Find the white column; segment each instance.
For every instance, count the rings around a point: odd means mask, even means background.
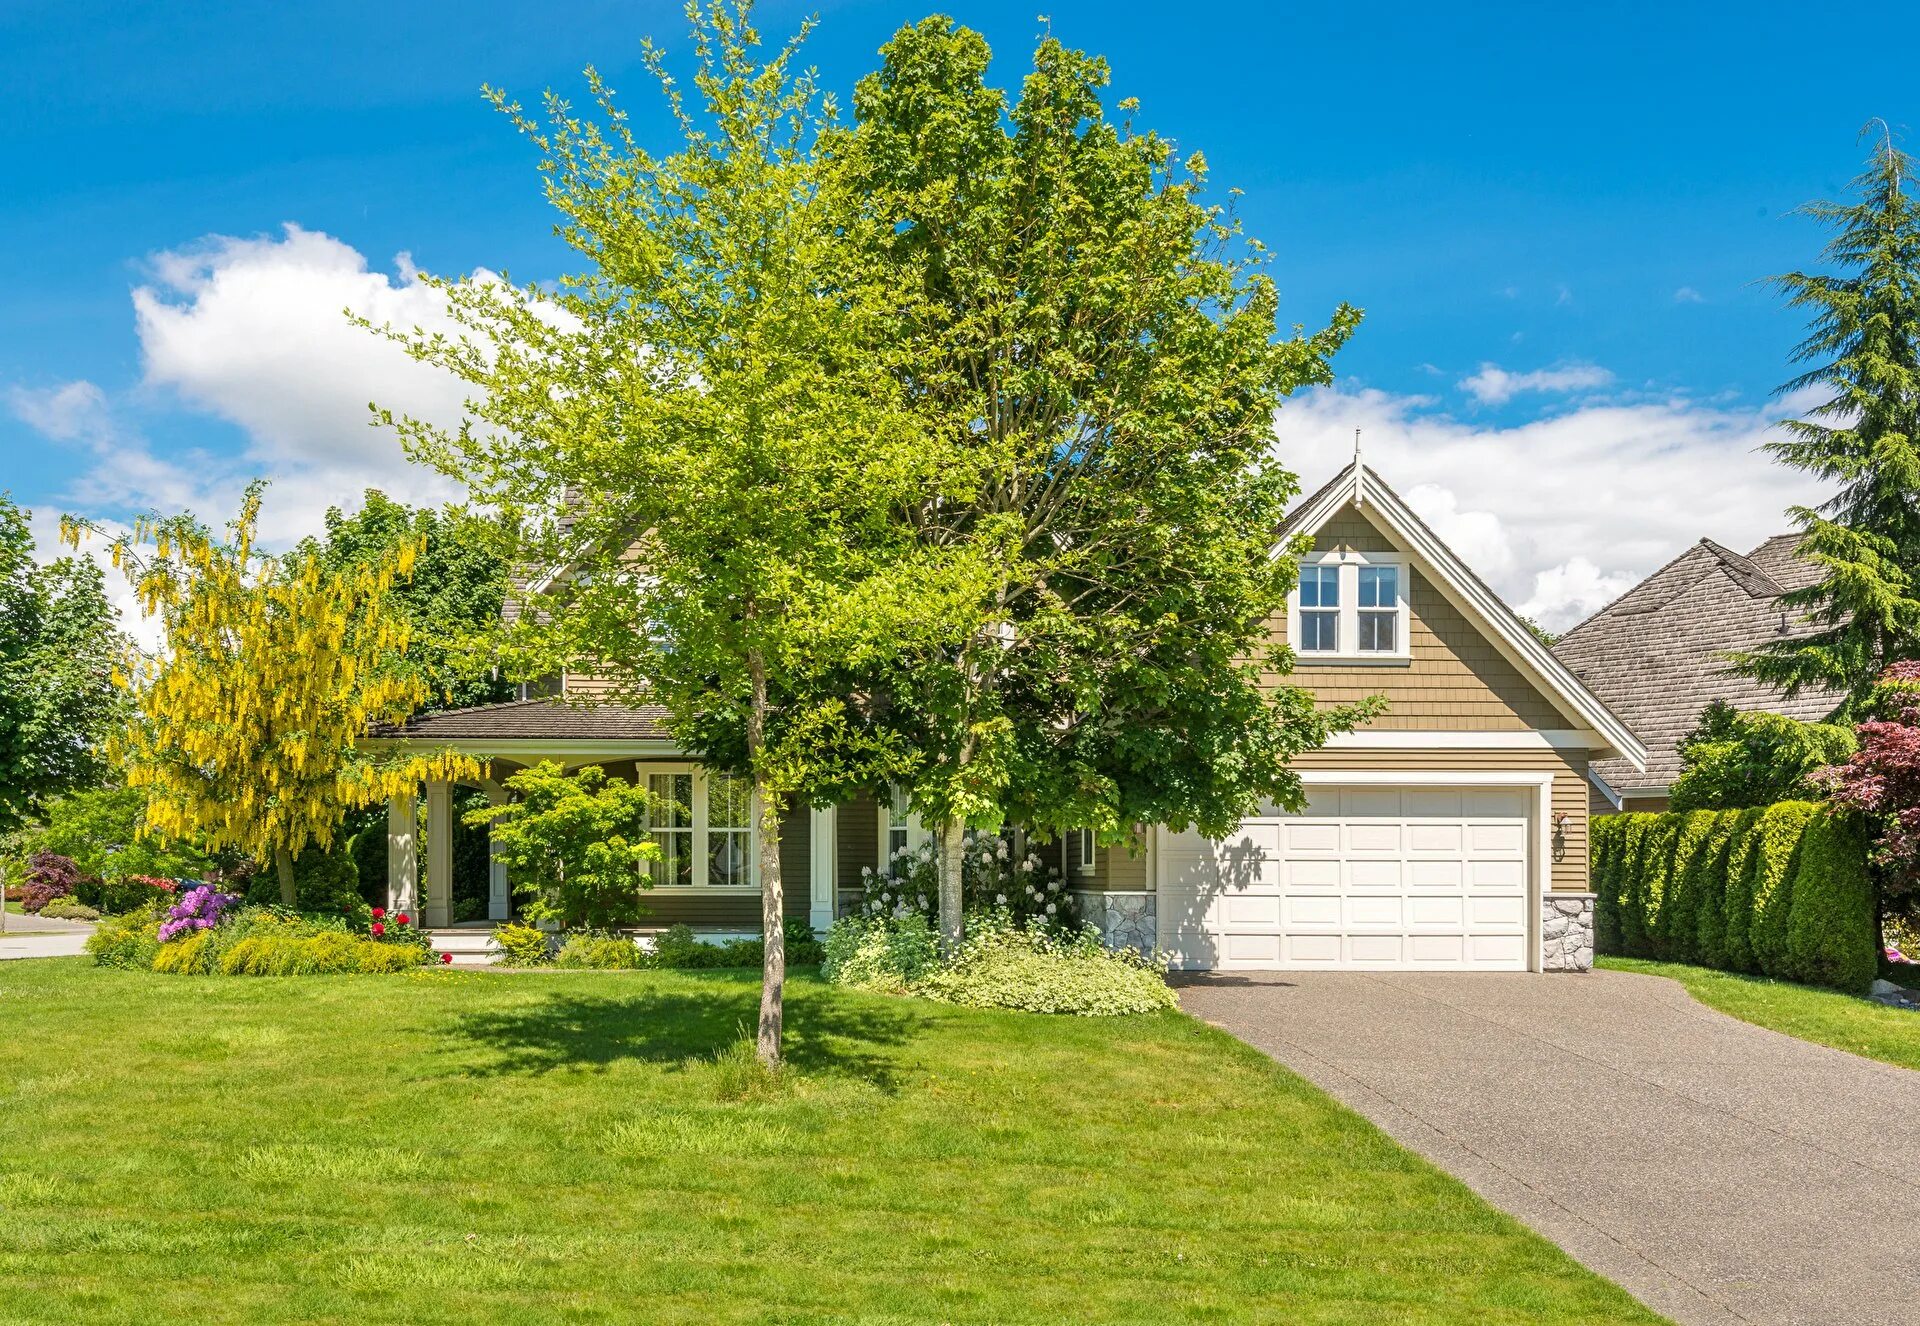
[[[837,898],[837,807],[812,807],[810,827],[810,923],[817,934],[824,934],[834,922]]]
[[[416,798],[410,795],[390,797],[388,808],[388,879],[387,906],[390,911],[414,913],[418,904],[417,890]]]
[[[491,824],[489,830],[489,902],[488,915],[490,920],[501,921],[509,919],[511,909],[509,884],[506,864],[498,854],[498,844],[494,839]],[[506,794],[498,784],[488,781],[486,788],[490,804],[499,805],[506,801]]]
[[[427,858],[428,875],[426,895],[422,901],[423,923],[428,927],[447,927],[451,922],[452,849],[452,785],[446,781],[430,781],[427,785]]]

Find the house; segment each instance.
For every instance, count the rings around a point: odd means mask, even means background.
[[[1822,572],[1798,555],[1799,535],[1773,536],[1744,556],[1704,538],[1555,642],[1552,652],[1588,689],[1629,725],[1648,750],[1644,769],[1619,756],[1595,760],[1589,768],[1594,813],[1665,810],[1669,786],[1682,770],[1678,745],[1698,724],[1703,710],[1716,699],[1742,710],[1775,712],[1803,720],[1823,719],[1840,702],[1837,693],[1809,690],[1788,701],[1774,686],[1729,673],[1726,655],[1820,629],[1778,602],[1782,594],[1817,582]]]
[[[1268,806],[1222,842],[1148,825],[1134,848],[1095,847],[1087,834],[1064,834],[1060,865],[1085,917],[1113,944],[1160,948],[1185,969],[1585,969],[1592,956],[1592,896],[1587,890],[1587,773],[1591,760],[1642,761],[1640,742],[1372,471],[1355,463],[1299,505],[1279,535],[1313,540],[1290,606],[1270,624],[1298,653],[1294,678],[1331,704],[1385,695],[1384,715],[1297,761],[1309,802],[1299,813]],[[691,813],[657,830],[665,850],[647,900],[655,921],[757,933],[758,905],[750,822],[738,785],[683,756],[653,709],[573,704],[545,697],[415,718],[402,739],[457,748],[505,770],[547,758],[643,778]],[[881,795],[790,813],[782,826],[789,913],[823,930],[859,896],[860,872],[924,837],[901,796]],[[447,924],[451,788],[428,785],[428,925]],[[390,881],[397,906],[415,897],[414,807],[399,800],[390,809]],[[507,880],[494,869],[491,915],[508,915]],[[591,694],[584,679],[562,683],[569,696]]]

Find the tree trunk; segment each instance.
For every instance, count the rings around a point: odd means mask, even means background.
[[[769,705],[764,657],[755,649],[747,655],[753,695],[747,717],[747,759],[753,774],[754,802],[758,819],[763,935],[763,982],[757,1033],[757,1049],[760,1060],[771,1069],[780,1068],[783,1030],[785,957],[784,944],[784,896],[780,862],[780,816],[783,800],[769,791],[759,767],[765,744],[765,724]]]
[[[276,847],[274,851],[274,861],[280,889],[280,901],[284,907],[293,908],[297,906],[297,896],[292,855],[283,847]]]
[[[961,820],[951,818],[942,822],[939,829],[940,844],[938,897],[940,944],[942,955],[950,958],[957,952],[964,935],[962,876],[962,865],[965,846],[965,825]]]

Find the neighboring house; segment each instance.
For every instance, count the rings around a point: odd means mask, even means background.
[[[1389,710],[1368,726],[1298,759],[1310,801],[1299,814],[1268,807],[1223,842],[1147,825],[1136,848],[1092,846],[1089,834],[1065,834],[1059,863],[1086,916],[1111,943],[1161,948],[1178,967],[1517,970],[1584,968],[1591,960],[1591,894],[1586,891],[1587,768],[1591,759],[1642,760],[1639,742],[1372,471],[1350,466],[1296,509],[1280,534],[1314,539],[1289,611],[1271,624],[1298,652],[1294,680],[1331,703],[1384,694]],[[647,900],[654,922],[757,932],[758,906],[750,823],[740,786],[677,751],[656,710],[538,698],[414,719],[404,738],[454,747],[492,761],[497,776],[538,759],[597,764],[640,778],[692,812],[656,831],[666,850]],[[789,914],[824,929],[859,897],[860,871],[925,838],[900,797],[883,795],[789,813],[783,827]],[[452,789],[430,785],[427,924],[445,925]],[[391,812],[390,879],[396,904],[414,898],[413,808],[403,801]],[[505,876],[494,870],[492,916],[509,914]],[[590,684],[568,680],[567,695],[591,694]]]
[[[1590,767],[1594,812],[1665,810],[1670,785],[1682,770],[1678,745],[1697,725],[1708,703],[1722,699],[1742,711],[1768,711],[1803,720],[1820,720],[1834,709],[1840,696],[1827,690],[1806,691],[1789,701],[1773,686],[1729,673],[1726,655],[1819,629],[1779,603],[1780,595],[1818,581],[1821,570],[1797,556],[1798,534],[1773,536],[1743,557],[1705,537],[1608,606],[1569,631],[1553,644],[1553,653],[1640,738],[1648,750],[1644,769],[1622,758],[1596,759]]]

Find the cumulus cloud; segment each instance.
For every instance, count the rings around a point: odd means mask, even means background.
[[[1520,373],[1509,372],[1492,363],[1484,363],[1476,373],[1461,381],[1458,385],[1483,404],[1503,404],[1522,392],[1553,393],[1595,389],[1609,385],[1613,380],[1613,373],[1596,365],[1579,363]]]
[[[1682,303],[1699,304],[1705,302],[1705,297],[1696,289],[1690,286],[1681,286],[1674,291],[1673,298],[1674,303]]]
[[[1584,404],[1531,422],[1496,428],[1458,419],[1428,403],[1375,390],[1325,389],[1299,396],[1278,414],[1279,454],[1312,489],[1352,458],[1354,428],[1361,427],[1366,461],[1507,601],[1553,630],[1581,620],[1704,535],[1743,552],[1791,526],[1783,510],[1825,497],[1815,482],[1758,452],[1776,418],[1803,410],[1809,401],[1791,398],[1772,411],[1686,401]]]

